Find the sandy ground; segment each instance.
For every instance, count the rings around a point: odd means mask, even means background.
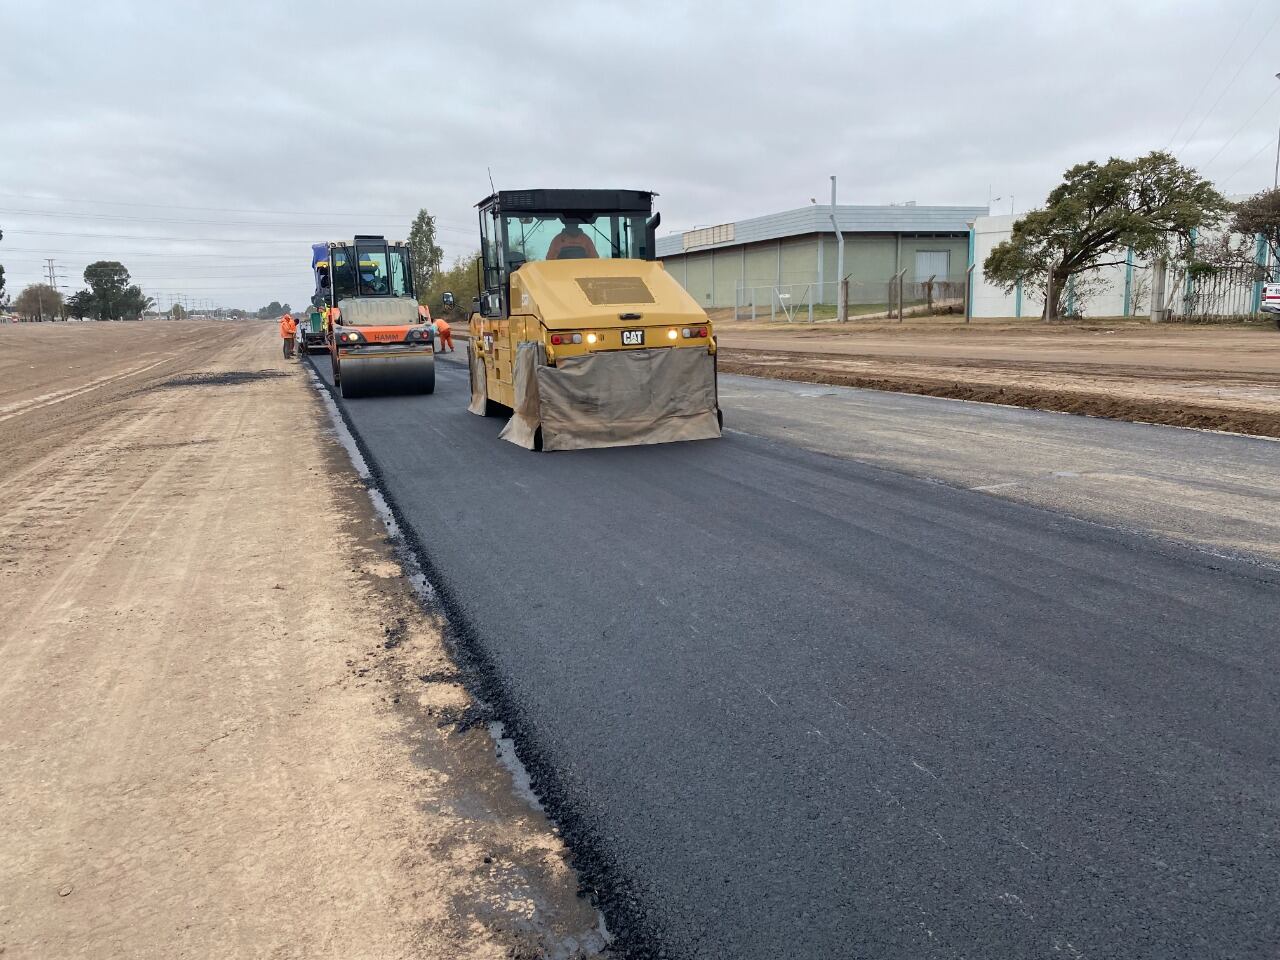
[[[544,817],[520,800],[485,728],[456,722],[472,707],[442,646],[440,626],[417,602],[301,367],[281,360],[275,331],[259,325],[153,324],[0,326],[0,664],[0,955],[21,958],[194,957],[348,958],[596,956],[602,946],[595,913],[580,899],[564,846]]]
[[[848,326],[724,323],[717,326],[722,371],[961,398],[1071,412],[1280,437],[1280,333],[1270,323],[1245,326],[1196,326],[1098,322],[1047,326],[1037,322],[976,322],[970,326],[948,318],[908,321],[904,324],[852,322]]]

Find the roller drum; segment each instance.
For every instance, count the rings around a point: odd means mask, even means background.
[[[435,378],[435,361],[433,353],[423,352],[382,357],[374,356],[355,357],[347,356],[340,361],[340,389],[343,399],[393,395],[430,394],[434,392]]]

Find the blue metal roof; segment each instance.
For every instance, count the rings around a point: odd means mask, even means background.
[[[989,214],[986,206],[869,206],[837,205],[836,210],[841,231],[847,235],[862,233],[966,233],[973,219]],[[661,257],[817,233],[832,233],[829,205],[810,205],[796,209],[734,222],[732,240],[704,244],[684,249],[683,234],[660,237],[657,242],[657,257]]]

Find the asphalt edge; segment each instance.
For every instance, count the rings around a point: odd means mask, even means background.
[[[315,368],[313,358],[306,357],[310,374],[327,393],[367,468],[367,476],[356,468],[362,482],[383,501],[398,529],[388,533],[397,552],[404,553],[431,586],[430,592],[415,591],[425,612],[441,619],[445,649],[455,664],[465,687],[486,713],[482,720],[499,722],[514,745],[516,758],[529,773],[530,787],[562,837],[579,880],[579,896],[586,897],[603,916],[610,942],[605,952],[635,960],[670,960],[673,954],[661,944],[671,942],[644,911],[641,896],[613,866],[603,844],[604,825],[596,823],[568,799],[568,791],[546,751],[540,745],[525,714],[484,647],[483,639],[471,622],[465,605],[455,596],[441,568],[434,562],[417,532],[388,491],[380,464],[353,423],[338,392]]]

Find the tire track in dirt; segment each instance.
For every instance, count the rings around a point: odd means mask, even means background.
[[[0,423],[0,442],[16,455],[2,466],[9,493],[0,511],[0,844],[15,855],[0,861],[0,953],[17,956],[508,956],[593,957],[604,944],[595,912],[580,899],[563,844],[541,815],[523,806],[484,731],[456,732],[442,721],[471,702],[459,684],[426,680],[451,670],[436,623],[420,611],[340,450],[328,440],[314,395],[268,333],[239,329],[214,348],[111,383],[40,414]],[[21,442],[30,423],[43,420],[46,445]]]
[[[1042,386],[1018,381],[1017,367],[1004,376],[985,363],[972,369],[947,361],[947,368],[931,372],[894,373],[892,357],[845,357],[723,348],[717,357],[720,372],[795,381],[906,393],[1024,407],[1098,417],[1215,430],[1259,436],[1280,437],[1280,410],[1250,409],[1246,407],[1200,403],[1155,397],[1146,398],[1078,386]],[[924,365],[917,357],[909,361],[918,369]]]

